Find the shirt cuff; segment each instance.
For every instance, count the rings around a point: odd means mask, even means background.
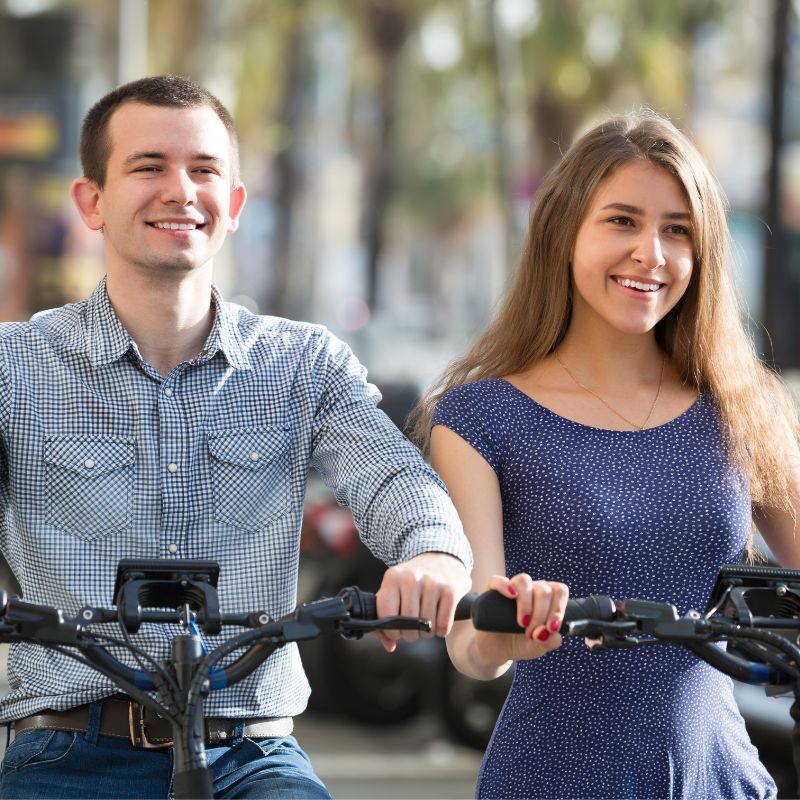
[[[462,562],[470,574],[473,564],[472,551],[464,534],[458,530],[449,530],[438,527],[420,528],[407,538],[403,545],[399,561],[403,562],[424,553],[435,552],[444,553],[453,556]]]

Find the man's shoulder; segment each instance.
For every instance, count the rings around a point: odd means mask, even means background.
[[[82,318],[85,301],[36,312],[28,321],[0,322],[0,346],[4,347],[13,346],[14,342],[35,338],[41,338],[53,340],[74,336]]]
[[[278,316],[258,314],[234,303],[225,301],[226,316],[242,340],[252,346],[258,343],[304,349],[317,343],[326,343],[336,339],[324,325],[290,319]]]
[[[73,330],[75,325],[83,316],[86,300],[76,303],[69,303],[65,305],[38,311],[29,319],[16,322],[0,322],[0,339],[6,340],[38,333],[45,335],[58,335]]]

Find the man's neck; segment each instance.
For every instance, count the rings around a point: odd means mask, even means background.
[[[136,343],[143,359],[161,375],[166,376],[178,365],[199,355],[211,330],[214,320],[214,313],[211,303],[210,269],[175,280],[160,280],[128,274],[122,276],[109,272],[107,279],[107,290],[110,301],[117,315]]]

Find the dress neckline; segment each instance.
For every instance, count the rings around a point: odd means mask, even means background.
[[[580,428],[603,433],[630,435],[641,435],[649,432],[662,430],[679,422],[692,413],[700,404],[703,398],[703,393],[699,393],[693,402],[682,412],[672,419],[658,425],[647,427],[641,430],[619,430],[589,425],[573,420],[558,413],[539,402],[505,378],[498,378],[497,380],[505,384],[543,412],[557,420]]]

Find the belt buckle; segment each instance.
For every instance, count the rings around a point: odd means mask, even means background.
[[[174,743],[172,739],[161,742],[152,742],[148,739],[145,728],[146,724],[145,715],[147,708],[134,701],[130,701],[128,712],[130,740],[134,748],[150,750],[164,749],[172,747]]]

